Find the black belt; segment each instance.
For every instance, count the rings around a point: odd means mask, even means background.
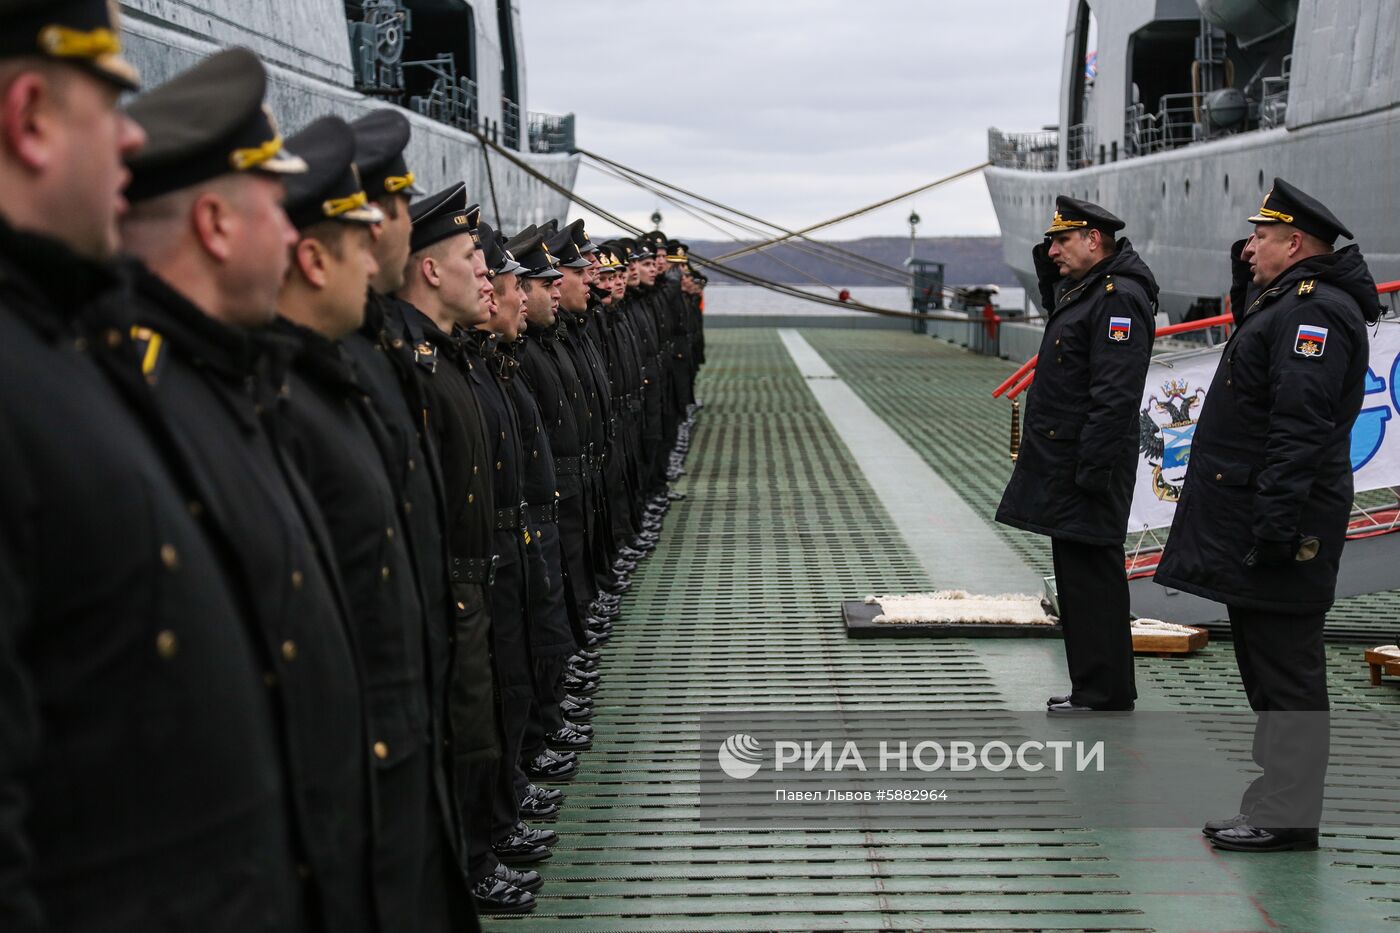
[[[526,506],[529,521],[534,524],[557,523],[559,516],[559,500],[557,499],[547,504]]]
[[[520,507],[513,507],[495,510],[494,523],[495,530],[524,530],[527,525],[526,504],[522,503]]]
[[[498,559],[498,555],[492,555],[490,559],[482,558],[452,558],[451,578],[455,582],[472,583],[488,585],[492,585],[494,581]]]
[[[576,476],[582,474],[584,457],[579,456],[571,457],[556,457],[554,462],[556,473],[563,476]]]

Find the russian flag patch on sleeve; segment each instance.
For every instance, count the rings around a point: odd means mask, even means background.
[[[1115,316],[1109,318],[1109,323],[1108,336],[1111,341],[1120,342],[1125,342],[1129,340],[1131,331],[1132,318]]]
[[[1328,328],[1312,325],[1299,325],[1295,340],[1295,353],[1302,356],[1316,358],[1322,356],[1325,350],[1328,332]]]

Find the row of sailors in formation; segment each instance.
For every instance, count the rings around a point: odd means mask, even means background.
[[[690,267],[683,245],[658,233],[594,245],[579,222],[505,233],[486,224],[460,184],[424,197],[405,158],[411,124],[396,110],[317,120],[283,143],[265,103],[266,72],[250,51],[224,50],[118,109],[134,75],[118,55],[107,3],[25,4],[4,15],[0,84],[0,824],[0,928],[11,931],[450,931],[476,929],[478,913],[531,910],[556,834],[542,827],[565,807],[563,789],[589,745],[599,662],[633,570],[656,546],[697,408],[693,383],[705,355],[699,308],[705,278]]]

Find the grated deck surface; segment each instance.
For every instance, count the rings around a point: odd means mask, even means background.
[[[1360,930],[1400,919],[1400,839],[1356,828],[1328,837],[1321,853],[1233,859],[1212,852],[1197,833],[1179,831],[1035,830],[721,830],[707,823],[698,808],[698,736],[705,717],[718,709],[783,708],[911,712],[945,709],[1033,710],[1064,674],[1057,641],[848,640],[839,619],[839,602],[872,592],[917,590],[939,581],[930,580],[825,418],[773,330],[733,330],[708,335],[709,364],[699,392],[705,402],[680,488],[689,495],[668,514],[663,542],[637,574],[603,661],[594,744],[569,786],[554,857],[540,867],[547,883],[532,916],[487,920],[487,930],[586,933],[874,930]],[[1005,367],[907,335],[809,331],[804,335],[874,408],[950,482],[965,483],[973,508],[994,508],[1006,470],[995,462],[1006,431],[996,408],[996,430],[986,430],[980,401]],[[1145,662],[1138,669],[1144,705],[1165,708],[1202,702],[1242,707],[1227,643],[1196,658]],[[1334,648],[1334,675],[1349,704],[1400,703],[1400,691],[1377,694],[1349,655]],[[935,454],[940,437],[960,451],[966,465]],[[1011,534],[1012,543],[1031,559],[1037,542]]]

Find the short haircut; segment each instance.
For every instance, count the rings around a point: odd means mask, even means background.
[[[320,221],[298,231],[298,244],[305,239],[315,239],[323,245],[336,261],[343,261],[345,257],[345,239],[351,228],[350,224],[334,220]]]

